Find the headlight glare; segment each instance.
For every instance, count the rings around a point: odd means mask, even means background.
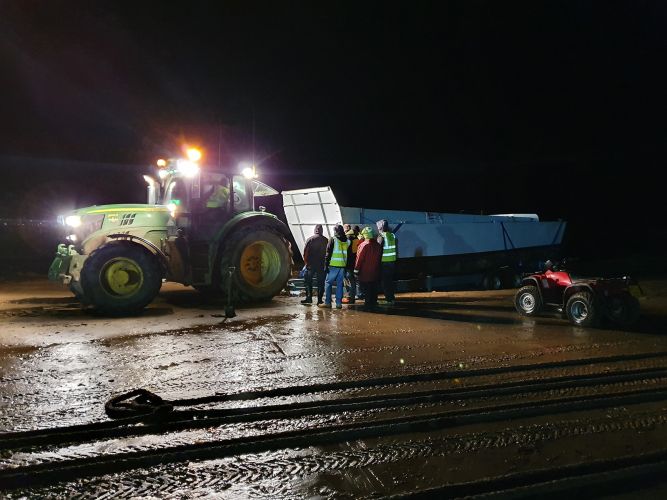
[[[65,218],[65,224],[71,227],[76,228],[80,226],[82,221],[81,222],[81,217],[77,215],[70,215]]]

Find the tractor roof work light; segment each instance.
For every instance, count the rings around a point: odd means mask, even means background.
[[[202,158],[202,154],[200,150],[196,148],[189,148],[186,150],[186,154],[188,158],[191,162],[197,162]]]
[[[239,166],[241,170],[242,175],[246,178],[249,179],[254,179],[258,177],[255,164],[253,165],[246,163],[241,163]]]
[[[190,178],[196,176],[199,171],[199,166],[195,162],[183,159],[179,159],[176,163],[176,170],[180,173],[185,177]]]

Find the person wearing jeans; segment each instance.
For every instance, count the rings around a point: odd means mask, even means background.
[[[341,310],[342,306],[345,273],[348,257],[349,244],[342,225],[337,225],[334,230],[334,235],[330,240],[326,250],[325,263],[327,270],[323,307],[332,308],[332,289],[334,282],[336,285],[336,308]]]

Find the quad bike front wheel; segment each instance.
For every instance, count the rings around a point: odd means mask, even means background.
[[[568,300],[566,304],[566,314],[571,323],[577,326],[587,327],[592,326],[597,326],[600,319],[600,312],[597,302],[591,292],[579,292],[572,295]]]
[[[536,286],[528,285],[519,289],[515,295],[514,301],[516,310],[521,314],[525,316],[533,316],[540,312],[542,308],[542,301]]]

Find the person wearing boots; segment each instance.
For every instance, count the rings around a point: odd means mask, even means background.
[[[347,265],[349,244],[342,225],[336,225],[334,231],[334,236],[330,239],[326,249],[325,264],[327,271],[327,276],[325,284],[325,294],[323,307],[332,308],[332,287],[335,282],[336,286],[336,308],[341,310],[342,304],[345,270]]]
[[[325,258],[328,239],[323,236],[323,226],[319,224],[315,226],[314,233],[306,242],[304,249],[304,261],[306,268],[306,273],[304,278],[306,293],[306,298],[300,302],[305,305],[312,305],[312,299],[313,277],[317,277],[317,305],[322,304],[322,300],[324,292],[325,276]]]
[[[383,252],[382,246],[376,241],[373,229],[369,227],[365,227],[361,233],[364,239],[359,245],[356,256],[354,272],[357,277],[359,285],[364,295],[364,310],[372,310],[377,304],[377,297],[378,293],[377,284],[380,278],[380,265]]]
[[[376,222],[379,234],[376,241],[381,245],[383,249],[381,261],[381,277],[382,287],[385,298],[386,304],[390,306],[394,305],[395,300],[394,289],[394,282],[395,266],[397,258],[397,241],[395,236],[389,229],[388,221],[383,219]]]

